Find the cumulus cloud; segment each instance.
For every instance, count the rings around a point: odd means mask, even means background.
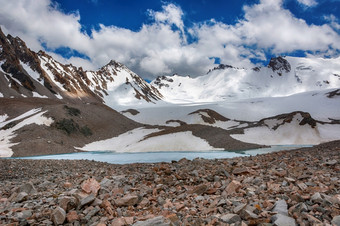
[[[59,55],[53,54],[59,61],[72,63],[87,69],[93,69],[103,66],[112,59],[123,63],[145,78],[151,79],[159,75],[177,73],[196,76],[206,73],[210,68],[214,67],[214,57],[220,58],[222,63],[231,64],[240,67],[249,67],[254,66],[249,59],[266,60],[266,51],[275,54],[287,53],[298,50],[321,52],[329,54],[338,52],[340,48],[339,24],[336,17],[331,15],[325,18],[328,23],[321,25],[309,25],[302,19],[297,18],[288,10],[283,8],[281,0],[261,0],[256,4],[244,7],[244,17],[234,24],[225,24],[214,19],[197,23],[190,27],[186,27],[183,21],[184,13],[179,6],[172,4],[165,4],[161,11],[148,10],[149,15],[154,21],[143,25],[136,31],[114,26],[99,25],[99,29],[92,30],[89,36],[82,31],[79,12],[65,14],[51,0],[20,0],[14,1],[0,0],[0,24],[5,32],[18,36],[25,40],[30,48],[37,50],[47,47],[49,51],[62,47],[67,47],[87,56],[90,60],[75,57],[65,60]],[[306,6],[313,6],[313,0],[298,0]],[[193,41],[188,42],[186,38],[190,36]]]

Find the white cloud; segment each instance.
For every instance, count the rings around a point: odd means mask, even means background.
[[[299,3],[307,7],[313,7],[317,5],[318,4],[316,0],[297,0]]]
[[[288,10],[283,8],[281,0],[262,0],[257,4],[244,7],[244,16],[236,24],[230,25],[213,20],[194,24],[192,27],[185,27],[183,20],[184,13],[179,6],[172,4],[164,5],[161,11],[148,11],[154,22],[142,25],[139,31],[134,31],[120,27],[100,25],[98,30],[92,30],[90,36],[82,32],[79,13],[66,14],[48,0],[20,0],[14,1],[0,0],[0,24],[5,32],[21,37],[34,50],[43,49],[41,42],[45,43],[48,48],[68,47],[88,56],[91,61],[73,57],[67,61],[79,66],[89,69],[99,68],[107,63],[112,59],[123,63],[138,73],[149,79],[157,75],[177,73],[184,74],[189,74],[194,76],[203,74],[213,67],[214,61],[211,57],[219,57],[222,63],[231,64],[237,66],[253,66],[249,58],[265,59],[264,51],[270,51],[275,54],[285,53],[297,50],[304,50],[320,52],[331,54],[340,50],[340,40],[337,17],[329,15],[327,24],[321,25],[309,25],[304,20],[297,18]],[[62,57],[54,54],[61,62],[67,62]],[[305,5],[312,5],[313,1],[303,1]],[[188,43],[187,36],[197,41]]]

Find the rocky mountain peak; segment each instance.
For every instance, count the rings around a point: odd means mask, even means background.
[[[279,57],[275,57],[271,58],[271,59],[268,65],[268,68],[270,68],[275,72],[283,72],[283,71],[287,73],[291,71],[291,66],[287,60],[284,57],[280,56]]]
[[[214,69],[209,69],[209,72],[208,70],[207,74],[215,70],[224,70],[230,68],[235,68],[233,66],[225,64],[219,64],[218,66],[213,68]]]

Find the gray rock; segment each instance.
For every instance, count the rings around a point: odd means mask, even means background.
[[[333,159],[335,160],[330,160],[324,163],[328,166],[331,166],[336,164],[337,162],[337,160]]]
[[[246,206],[248,204],[241,204],[237,206],[233,209],[233,211],[236,215],[237,214],[241,212],[241,210],[243,210]]]
[[[315,203],[322,203],[323,200],[320,193],[318,192],[316,192],[311,198],[311,200]]]
[[[17,196],[12,200],[15,202],[21,202],[26,200],[28,196],[29,195],[25,192],[21,192],[17,194]]]
[[[332,225],[336,226],[340,226],[340,215],[337,215],[339,216],[335,216],[332,220],[331,222],[332,224]]]
[[[26,219],[32,216],[32,211],[30,210],[25,210],[21,212],[19,212],[18,211],[17,216],[20,220],[20,217],[22,219]]]
[[[241,211],[241,214],[242,218],[248,220],[255,219],[259,218],[259,216],[251,211],[246,209],[245,209]]]
[[[101,188],[106,188],[110,186],[111,184],[112,186],[113,181],[107,178],[103,178],[103,179],[100,183]]]
[[[285,200],[279,200],[275,202],[274,207],[272,210],[272,212],[277,212],[275,213],[281,214],[287,216],[288,216],[288,208],[287,204]]]
[[[86,216],[85,219],[88,221],[101,210],[100,209],[97,205],[96,207],[89,212]]]
[[[224,222],[228,224],[232,224],[238,222],[242,221],[241,220],[241,217],[239,215],[235,214],[227,214],[220,217],[220,219]]]
[[[271,218],[273,225],[278,226],[294,226],[296,225],[295,220],[295,219],[290,217],[286,215],[281,214],[277,214],[275,215]]]
[[[162,216],[160,216],[144,221],[139,221],[132,225],[135,226],[171,226],[172,224],[169,220]]]
[[[26,192],[28,194],[36,194],[37,192],[37,191],[34,186],[31,182],[29,182],[24,184],[18,188],[18,193],[22,192]]]
[[[91,194],[89,195],[84,198],[80,200],[79,208],[83,207],[83,206],[91,204],[95,199],[96,198],[94,194]]]
[[[66,212],[61,207],[57,207],[52,213],[52,220],[54,224],[54,225],[58,225],[63,224],[66,218]]]

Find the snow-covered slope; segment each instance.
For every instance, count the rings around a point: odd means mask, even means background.
[[[208,102],[245,99],[259,97],[269,97],[286,96],[303,92],[336,88],[340,88],[340,57],[335,59],[309,58],[285,57],[272,58],[267,67],[258,67],[250,69],[242,68],[237,68],[227,65],[221,65],[211,70],[205,75],[194,78],[180,76],[178,75],[157,77],[151,84],[157,87],[163,95],[165,101],[175,103]]]
[[[245,129],[245,134],[233,135],[233,138],[238,139],[244,142],[269,145],[280,144],[305,144],[309,145],[327,141],[340,139],[340,89],[331,89],[329,90],[316,91],[301,93],[284,97],[266,97],[233,101],[223,101],[211,103],[197,104],[172,104],[167,106],[146,108],[136,108],[134,114],[131,114],[132,110],[121,112],[126,116],[134,120],[144,124],[176,126],[183,124],[196,124],[207,125],[224,129],[232,132],[235,129]],[[303,112],[317,122],[315,127],[301,123],[301,116],[295,112]],[[289,121],[290,116],[294,116],[294,120]],[[281,126],[277,126],[285,120],[287,120]]]

